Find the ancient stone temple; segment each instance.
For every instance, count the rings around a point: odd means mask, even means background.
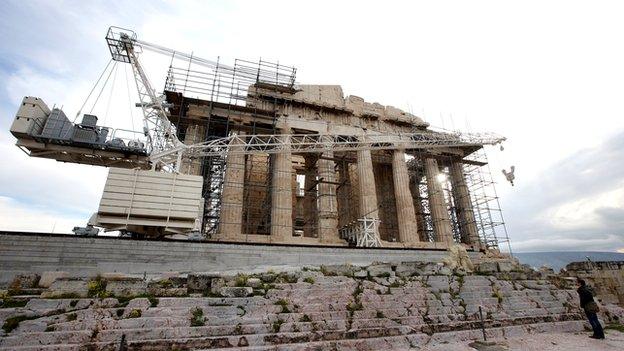
[[[204,176],[204,212],[202,228],[208,240],[223,242],[253,242],[282,244],[419,248],[447,248],[454,243],[463,244],[468,250],[497,249],[498,243],[494,230],[503,220],[491,218],[494,211],[500,216],[496,196],[483,193],[493,182],[485,180],[481,170],[487,163],[481,148],[489,141],[464,139],[447,131],[432,130],[423,119],[394,107],[366,101],[358,96],[346,96],[339,85],[294,85],[294,72],[284,67],[272,66],[277,75],[264,81],[256,77],[247,85],[230,83],[221,74],[202,82],[200,74],[193,82],[188,77],[187,69],[170,69],[165,95],[171,104],[171,120],[177,126],[178,138],[188,144],[228,139],[227,154],[218,156],[189,157],[183,163],[182,172]],[[427,147],[414,146],[419,136],[432,141]],[[234,70],[245,71],[240,63]],[[331,144],[324,138],[331,134]]]

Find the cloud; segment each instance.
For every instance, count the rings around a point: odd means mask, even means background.
[[[624,130],[595,147],[581,150],[557,162],[536,177],[532,182],[519,187],[505,200],[508,228],[512,238],[513,247],[521,251],[558,249],[563,250],[595,250],[614,251],[624,246],[624,164],[618,161],[624,159]]]
[[[26,203],[4,196],[0,196],[0,222],[2,226],[2,230],[17,231],[45,232],[64,233],[71,233],[73,226],[83,226],[87,223],[84,218],[77,216],[70,216],[67,212],[54,210],[54,207],[44,206],[40,206],[35,203]]]

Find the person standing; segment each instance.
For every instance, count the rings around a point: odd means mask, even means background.
[[[593,335],[590,336],[590,338],[599,339],[604,339],[605,337],[603,329],[598,319],[597,312],[600,310],[597,304],[594,300],[592,292],[583,279],[577,278],[577,284],[578,288],[577,291],[579,295],[580,299],[580,305],[583,309],[586,315],[593,330]]]

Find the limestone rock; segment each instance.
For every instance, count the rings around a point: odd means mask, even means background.
[[[506,351],[510,349],[506,343],[482,341],[476,341],[470,343],[469,346],[479,351]]]
[[[56,279],[68,277],[69,276],[68,272],[62,271],[45,271],[40,274],[42,275],[41,276],[38,285],[43,288],[49,288]]]
[[[373,277],[388,277],[394,274],[391,266],[388,264],[379,264],[377,265],[372,265],[367,268],[368,273]]]
[[[187,278],[187,288],[190,293],[197,292],[203,292],[209,289],[211,285],[211,281],[214,276],[212,275],[197,273],[190,273]]]
[[[262,285],[262,281],[258,278],[249,278],[247,281],[247,285],[250,287],[254,288],[258,288]]]
[[[511,262],[507,261],[499,261],[498,264],[498,270],[501,272],[509,272],[513,270],[513,265]]]
[[[253,291],[254,290],[250,287],[222,287],[219,291],[220,294],[225,297],[231,297],[235,298],[246,297],[252,295]]]
[[[107,281],[106,287],[106,291],[115,296],[133,296],[147,293],[147,283],[139,278],[123,278],[121,279],[116,279]]]
[[[323,265],[321,266],[321,270],[324,274],[329,275],[333,275],[352,276],[356,271],[360,270],[360,268],[352,265],[346,264],[342,264],[344,265]]]
[[[43,292],[41,296],[45,298],[55,298],[67,296],[87,297],[88,289],[88,284],[86,279],[78,278],[60,278],[55,280],[52,284],[47,290]]]
[[[479,263],[478,268],[477,268],[479,272],[484,273],[493,273],[498,271],[498,266],[496,262],[486,261]]]

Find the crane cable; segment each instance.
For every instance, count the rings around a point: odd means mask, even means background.
[[[115,61],[112,68],[111,69],[98,94],[89,112],[90,113],[92,113],[95,106],[99,100],[99,99],[105,88],[109,80],[112,73],[116,67],[116,66],[118,62],[116,61]]]
[[[113,60],[112,57],[108,62],[101,74],[92,88],[82,105],[76,114],[75,119],[74,117],[73,124],[81,113],[82,110],[85,106],[91,96],[91,95],[99,83],[101,79],[104,75]]]

